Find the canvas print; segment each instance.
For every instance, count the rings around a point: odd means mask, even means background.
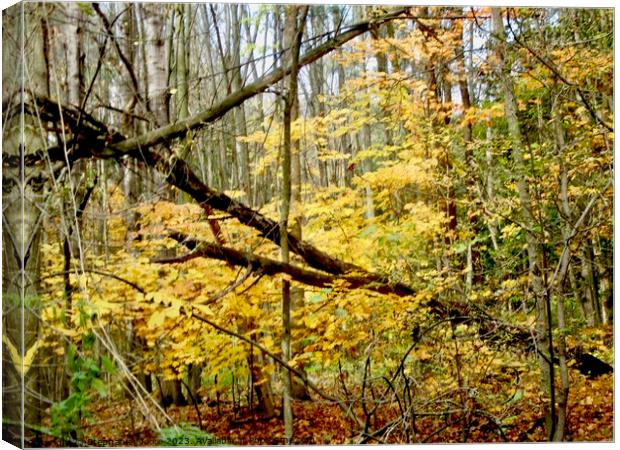
[[[114,447],[547,442],[545,441],[613,441],[613,298],[614,12],[612,8],[226,3],[30,2],[5,8],[2,19],[2,439],[18,447]]]

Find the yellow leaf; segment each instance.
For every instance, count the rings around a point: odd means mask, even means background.
[[[27,350],[23,361],[24,373],[25,374],[27,373],[32,363],[40,345],[41,341],[37,340],[31,347],[31,348]]]
[[[167,318],[178,316],[179,312],[179,309],[177,305],[176,305],[157,311],[152,314],[147,323],[147,326],[152,329],[153,328],[157,328],[163,325]]]
[[[196,304],[198,305],[193,305],[195,309],[196,309],[201,313],[207,316],[213,316],[213,312],[209,306],[207,305]]]
[[[315,315],[309,315],[311,316],[306,316],[304,319],[304,324],[307,328],[311,329],[315,329],[318,325],[319,320],[318,319]]]
[[[37,340],[26,352],[24,356],[23,361],[16,347],[12,343],[9,338],[3,335],[2,340],[4,344],[7,348],[11,357],[14,366],[20,375],[25,375],[28,371],[40,346],[41,342],[40,340]]]

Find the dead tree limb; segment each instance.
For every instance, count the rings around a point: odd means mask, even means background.
[[[150,149],[155,145],[184,136],[188,131],[198,129],[222,117],[225,113],[252,97],[264,91],[290,73],[291,67],[287,66],[273,71],[242,89],[230,95],[209,109],[186,119],[128,139],[78,108],[69,106],[60,107],[54,100],[38,97],[26,102],[26,113],[40,115],[43,120],[58,124],[65,123],[71,133],[77,135],[70,159],[90,157],[117,159],[125,155],[130,155],[163,173],[168,182],[189,194],[209,213],[210,208],[227,212],[237,218],[241,223],[254,228],[266,238],[280,245],[280,232],[278,223],[202,183],[186,162],[171,155],[163,155]],[[401,8],[379,17],[374,17],[358,23],[304,54],[297,63],[300,67],[310,64],[354,38],[385,22],[405,17],[410,8]],[[289,235],[288,241],[290,250],[303,258],[311,267],[338,275],[363,269],[335,258],[307,243]],[[50,160],[64,160],[65,154],[62,144],[35,155],[25,164],[35,164]],[[218,242],[222,243],[220,227],[209,222]],[[73,117],[83,118],[81,129],[75,129],[70,126],[78,121]],[[59,111],[63,111],[63,122],[59,116]]]
[[[161,258],[153,261],[160,263],[171,263],[184,262],[195,257],[205,257],[220,260],[237,266],[250,268],[265,275],[286,274],[296,281],[311,286],[323,288],[332,286],[340,280],[345,281],[350,289],[363,288],[384,294],[392,293],[400,296],[415,295],[414,290],[405,284],[399,283],[391,284],[381,275],[365,271],[361,269],[356,272],[343,274],[337,276],[303,268],[273,259],[208,242],[191,238],[180,232],[171,232],[167,235],[176,240],[191,250],[189,254],[171,258]]]
[[[226,97],[222,101],[208,109],[188,118],[141,135],[111,145],[104,149],[104,153],[109,153],[113,156],[130,153],[140,149],[149,148],[160,143],[184,136],[188,131],[202,128],[207,124],[220,118],[227,112],[245,101],[266,90],[289,74],[292,66],[288,66],[276,69],[252,83]],[[349,27],[347,31],[341,33],[324,43],[307,52],[299,59],[298,64],[300,68],[317,60],[356,37],[368,31],[379,24],[402,17],[409,11],[408,7],[395,10],[382,16],[363,21]]]

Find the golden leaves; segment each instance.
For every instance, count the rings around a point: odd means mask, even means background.
[[[2,341],[4,345],[8,350],[13,366],[18,373],[23,376],[27,374],[42,343],[43,340],[37,339],[31,347],[26,350],[23,358],[18,350],[7,335],[3,333],[2,337]]]
[[[208,317],[210,317],[214,316],[214,312],[213,311],[208,305],[196,304],[191,306],[196,309],[199,313],[204,315]]]

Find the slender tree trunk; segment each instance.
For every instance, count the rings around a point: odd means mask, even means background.
[[[321,59],[314,64],[310,66],[310,81],[312,97],[310,102],[314,117],[324,117],[326,113],[324,103],[321,97],[325,94],[324,89],[325,84],[324,61]],[[322,157],[326,147],[322,144],[317,144],[316,149],[317,163],[319,174],[319,186],[324,188],[329,185],[328,170],[328,163]],[[315,34],[323,33],[327,24],[326,22],[327,18],[325,13],[323,7],[316,6],[312,8],[311,15],[312,26]],[[340,53],[340,50],[335,51]]]
[[[282,169],[283,177],[280,218],[280,225],[281,239],[280,244],[282,262],[289,263],[288,225],[292,196],[292,168],[293,146],[291,138],[291,127],[297,100],[297,84],[299,52],[303,33],[303,27],[308,7],[285,6],[285,22],[283,46],[285,51],[285,64],[290,60],[292,69],[288,81],[288,94],[285,100],[283,125],[284,129],[282,152]],[[291,290],[289,281],[284,279],[282,290],[282,312],[284,331],[282,342],[282,351],[283,359],[287,364],[291,357]],[[283,411],[285,431],[285,437],[287,444],[291,444],[293,440],[293,421],[291,373],[284,371]]]
[[[189,98],[190,94],[189,89],[189,47],[188,32],[192,6],[189,4],[180,4],[175,6],[177,10],[176,13],[176,21],[177,38],[174,42],[176,51],[174,57],[176,61],[176,84],[177,88],[176,97],[176,102],[178,118],[181,120],[189,116]],[[200,364],[189,364],[186,368],[188,381],[187,386],[190,392],[188,396],[199,403],[202,400],[198,392],[201,385],[201,377],[203,366]],[[187,155],[192,152],[193,142],[193,133],[189,132],[186,137],[182,154]]]
[[[449,83],[440,84],[440,78],[445,70],[441,56],[424,42],[423,46],[428,59],[426,63],[427,83],[427,109],[433,130],[438,130],[450,124],[450,115],[447,105],[451,100],[451,87]],[[448,181],[444,191],[439,193],[438,203],[447,220],[445,228],[444,244],[448,247],[456,240],[457,215],[454,188],[450,175],[452,168],[450,149],[439,145],[438,165]],[[430,38],[436,32],[431,28],[421,28],[422,32]],[[420,7],[420,16],[429,17],[428,7]],[[442,264],[446,267],[450,265],[450,260],[444,256]]]
[[[465,64],[465,50],[463,34],[463,21],[457,20],[452,22],[456,36],[455,56],[456,58],[456,74],[462,103],[463,113],[465,115],[471,107],[471,97],[466,75]],[[476,199],[474,193],[473,195],[476,176],[472,169],[474,165],[472,146],[473,140],[473,127],[470,121],[465,126],[463,133],[463,143],[465,147],[465,163],[469,170],[466,183],[468,190],[471,194],[468,200],[472,205],[476,205]],[[468,246],[466,287],[469,292],[474,284],[482,283],[482,268],[481,264],[480,243],[469,243]],[[479,234],[478,214],[474,210],[474,214],[469,214],[469,227],[472,235],[475,236]],[[463,13],[462,7],[459,13]]]
[[[596,276],[593,262],[594,258],[594,254],[591,241],[588,238],[583,245],[581,255],[581,274],[583,282],[582,287],[583,297],[587,314],[586,319],[589,326],[599,326],[602,322],[600,304],[598,298]]]
[[[389,75],[388,60],[387,56],[383,50],[375,50],[374,53],[377,66],[377,70],[383,77],[387,77]],[[383,116],[382,125],[385,141],[385,145],[390,146],[394,144],[392,131],[389,126],[389,112],[383,109],[382,110],[381,115]],[[372,41],[376,44],[384,35],[383,30],[376,26],[372,28],[370,33]],[[370,12],[373,7],[368,5],[367,8]]]
[[[127,211],[125,217],[127,229],[126,244],[128,251],[130,251],[137,220],[136,214],[132,209],[137,203],[139,196],[139,181],[136,176],[138,168],[134,158],[125,157],[122,164],[123,178],[123,191]],[[126,76],[120,87],[124,112],[121,119],[121,132],[130,137],[137,131],[134,116],[138,102],[138,92],[132,82],[130,76]],[[138,38],[136,31],[135,15],[134,13],[135,5],[129,4],[120,24],[122,39],[121,50],[135,74],[136,51],[134,43]]]
[[[288,94],[285,100],[283,124],[284,130],[282,153],[282,191],[280,217],[281,249],[281,258],[284,263],[289,263],[288,232],[288,226],[291,198],[291,116],[296,92],[291,92],[296,86],[296,73],[291,73]],[[291,357],[291,309],[290,284],[289,280],[283,280],[282,291],[282,307],[283,335],[281,344],[283,361],[287,363]],[[285,431],[285,439],[287,444],[291,444],[293,437],[293,419],[291,385],[291,377],[287,370],[283,372],[284,382],[283,403],[282,407]],[[286,19],[284,35],[292,37],[296,29],[297,12],[295,7],[286,7]],[[284,41],[284,48],[288,49],[292,43],[290,39],[288,42]]]
[[[232,84],[234,91],[240,91],[243,87],[243,82],[241,62],[241,22],[240,18],[242,5],[230,5],[232,16],[232,55],[233,59],[232,64]],[[235,146],[237,154],[239,187],[244,193],[243,201],[251,205],[252,195],[251,191],[250,170],[250,161],[248,148],[248,144],[235,139]],[[236,137],[247,135],[245,105],[242,104],[234,110],[235,116],[235,123]]]
[[[506,64],[505,51],[506,43],[505,32],[501,10],[494,7],[492,11],[493,32],[497,41],[495,51],[498,64],[497,75],[503,89],[505,114],[508,125],[509,136],[512,144],[512,154],[514,158],[518,192],[523,223],[529,228],[526,232],[529,278],[536,304],[536,321],[537,343],[541,373],[541,389],[550,397],[547,413],[547,431],[551,439],[555,425],[554,372],[552,348],[549,337],[550,333],[549,322],[551,313],[545,300],[544,289],[540,274],[544,267],[540,260],[541,256],[540,245],[537,238],[531,230],[536,224],[532,210],[532,204],[525,175],[526,169],[523,158],[523,142],[517,112],[517,104],[514,89],[510,75],[510,67]]]
[[[609,325],[613,324],[613,267],[610,263],[613,259],[611,252],[607,250],[607,246],[603,245],[604,240],[600,237],[595,237],[596,241],[593,244],[595,251],[595,264],[600,281],[600,293],[599,300],[601,304],[601,312],[602,322]]]
[[[562,251],[555,283],[556,301],[557,305],[558,333],[557,341],[560,376],[560,386],[557,398],[558,409],[557,420],[553,441],[563,441],[568,423],[567,418],[567,410],[569,391],[569,382],[567,360],[567,349],[565,336],[567,332],[565,314],[565,297],[564,286],[569,267],[570,256],[569,251]],[[562,232],[565,246],[569,246],[572,232],[571,225],[573,215],[568,202],[568,176],[564,154],[565,146],[564,132],[562,128],[562,119],[554,102],[553,111],[555,118],[553,122],[560,170],[560,208],[567,221],[564,226]]]
[[[290,232],[298,239],[302,239],[302,226],[304,218],[302,211],[302,173],[301,168],[302,152],[299,138],[291,141],[291,203],[290,208],[294,213],[293,222],[290,227]],[[291,378],[291,394],[294,399],[301,400],[309,399],[308,389],[296,378]],[[292,286],[290,291],[291,299],[291,306],[293,310],[303,307],[305,293],[302,287]],[[295,122],[299,117],[299,104],[298,93],[295,91],[296,97],[291,99],[292,103],[291,108],[291,123]],[[303,34],[303,22],[305,18],[306,13],[303,10],[298,13],[303,15],[300,19],[302,23],[297,25],[301,30],[295,30],[294,33],[298,32]],[[287,44],[297,45],[292,38],[289,43],[285,38],[285,48],[289,47]],[[299,351],[292,346],[291,351],[292,357]],[[304,325],[301,324],[292,324],[291,327],[298,328]],[[303,366],[296,366],[298,370],[303,371]]]
[[[129,4],[120,22],[120,30],[122,38],[120,48],[129,65],[129,70],[133,71],[133,81],[131,73],[127,73],[120,87],[121,102],[124,106],[124,112],[121,118],[121,130],[125,135],[132,136],[139,130],[134,116],[138,106],[145,108],[141,112],[146,113],[145,105],[140,103],[140,96],[137,59],[138,53],[134,43],[139,40],[135,5]],[[125,217],[127,232],[125,239],[125,245],[129,254],[135,254],[133,246],[139,218],[133,209],[138,203],[142,187],[138,174],[139,169],[137,161],[130,157],[125,157],[122,162],[122,183],[125,206]],[[134,354],[141,354],[148,348],[134,332],[134,324],[132,319],[127,319],[125,323],[125,336],[126,342],[120,341],[117,346],[125,350],[122,354],[127,357],[131,367],[135,366],[132,361],[140,359]],[[141,364],[136,364],[136,378],[148,393],[152,392],[152,387],[150,381],[150,374],[147,374],[140,368]],[[138,393],[126,392],[127,399]]]

